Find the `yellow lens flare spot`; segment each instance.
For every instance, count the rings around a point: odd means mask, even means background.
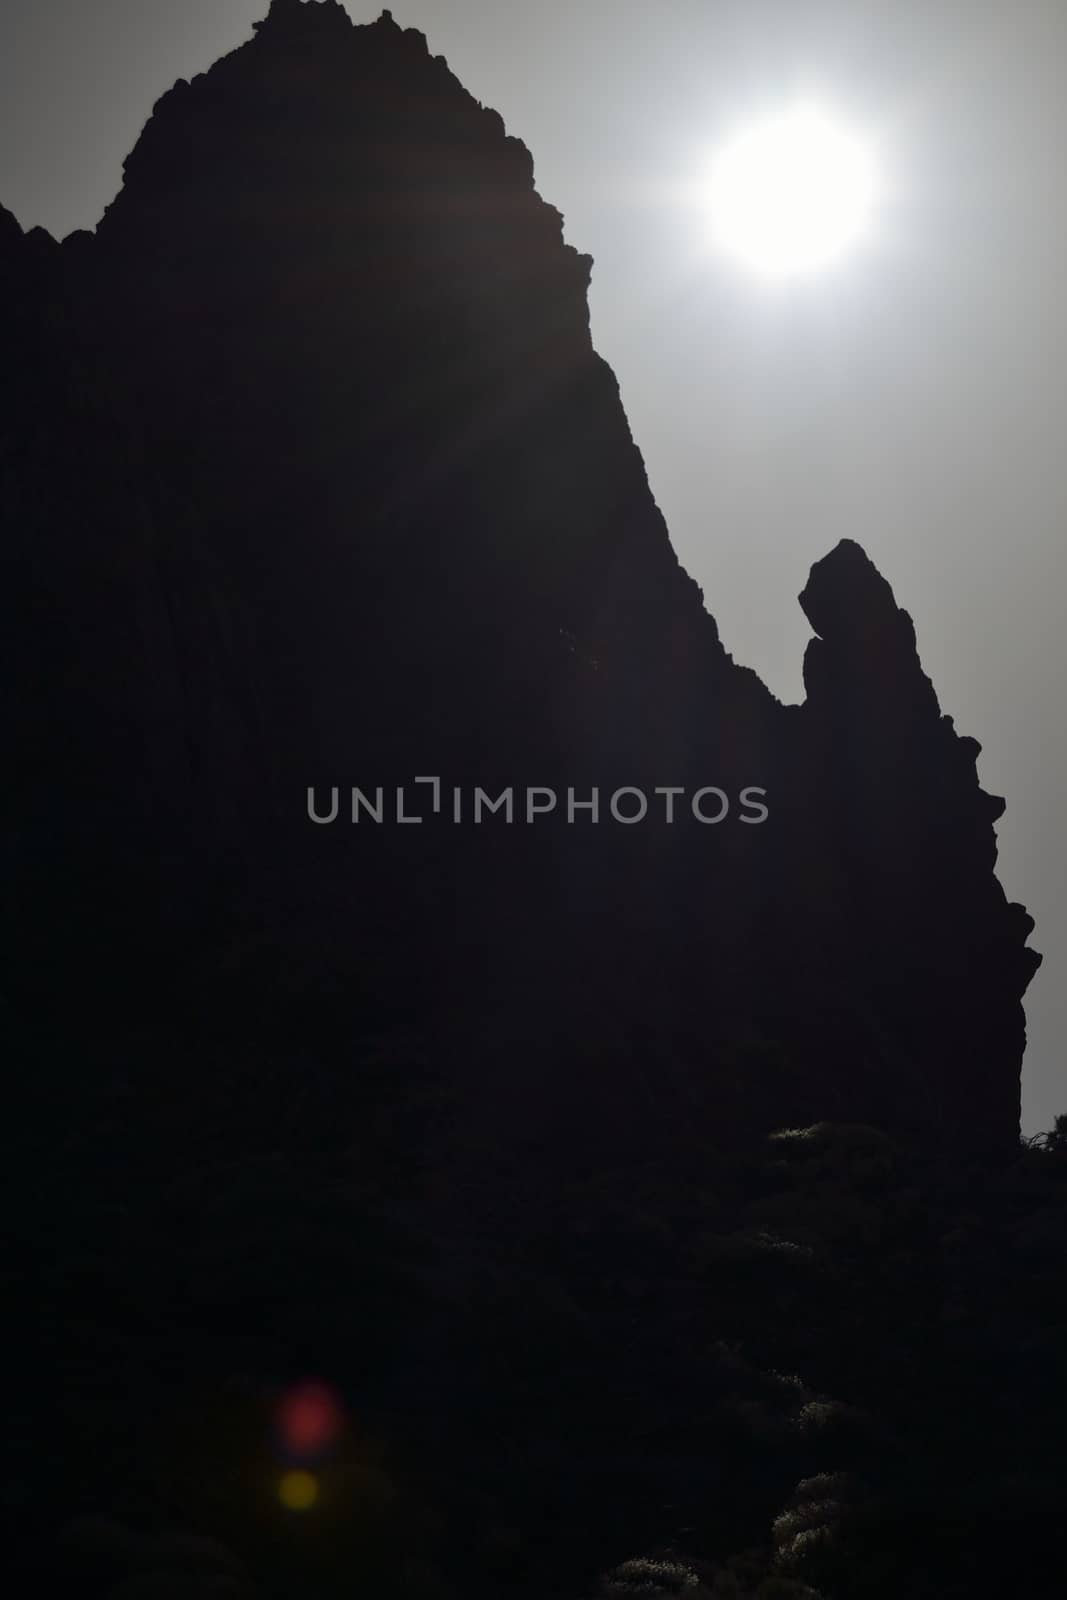
[[[319,1485],[315,1475],[305,1470],[296,1469],[286,1472],[279,1481],[278,1491],[280,1502],[289,1511],[304,1511],[310,1509],[317,1501],[319,1494]]]

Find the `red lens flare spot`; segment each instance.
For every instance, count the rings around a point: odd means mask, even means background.
[[[314,1457],[329,1448],[339,1435],[343,1424],[343,1410],[338,1398],[327,1384],[313,1380],[307,1380],[296,1385],[283,1396],[278,1407],[277,1422],[283,1445],[290,1454],[299,1457]]]

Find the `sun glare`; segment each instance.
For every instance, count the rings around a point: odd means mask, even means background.
[[[771,277],[795,276],[829,266],[861,240],[870,223],[876,185],[873,159],[867,145],[815,105],[802,104],[739,131],[712,161],[708,197],[713,241],[759,273]]]

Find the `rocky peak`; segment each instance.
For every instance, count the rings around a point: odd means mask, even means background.
[[[891,588],[860,545],[851,539],[842,539],[834,549],[813,565],[806,585],[799,597],[802,608],[816,634],[822,637],[843,636],[882,638],[888,633],[905,625],[906,614],[898,610]]]
[[[535,1017],[563,1082],[608,1038],[671,1029],[678,1072],[714,1115],[778,1122],[837,1113],[945,1128],[964,1099],[976,1138],[1013,1139],[1024,1032],[1021,998],[1035,964],[1025,912],[1008,905],[994,875],[996,800],[979,789],[975,741],[958,738],[920,664],[912,621],[859,545],[847,539],[815,566],[800,601],[816,633],[805,655],[806,704],[786,709],[726,653],[696,585],[675,558],[610,370],[591,345],[587,297],[591,261],[564,239],[560,213],[535,191],[531,155],[390,12],[359,28],[335,0],[275,0],[251,42],[159,100],[97,233],[48,249],[0,213],[0,251],[21,285],[0,309],[9,363],[2,388],[8,522],[16,531],[8,638],[25,692],[12,827],[27,844],[15,900],[36,932],[21,959],[49,972],[74,881],[97,917],[63,970],[89,987],[176,942],[209,970],[238,920],[277,948],[283,969],[315,972],[328,945],[346,995],[399,991],[413,1013],[415,967],[443,1015],[474,1019],[506,993],[526,1052]],[[483,830],[312,830],[301,812],[308,783],[386,783],[427,771],[466,783],[626,785],[763,785],[771,811],[765,826],[503,830],[482,854]],[[771,1042],[779,1074],[745,1080],[735,1062],[753,1034]],[[529,1096],[547,1095],[541,1061],[531,1061]],[[50,859],[66,865],[47,893]]]

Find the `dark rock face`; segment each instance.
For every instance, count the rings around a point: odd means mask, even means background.
[[[56,243],[0,212],[4,528],[9,545],[10,905],[16,992],[105,1017],[135,1000],[211,1029],[226,1014],[350,1041],[392,1016],[425,1030],[492,1138],[550,1128],[610,1141],[825,1117],[884,1122],[995,1143],[1016,1136],[1031,921],[996,883],[994,822],[1003,807],[977,785],[975,741],[957,737],[919,663],[911,621],[859,547],[846,541],[815,567],[801,600],[816,633],[805,658],[806,704],[786,709],[726,654],[697,587],[676,561],[609,369],[591,347],[586,297],[591,261],[564,243],[561,216],[535,193],[530,152],[391,16],[355,28],[337,1],[275,0],[250,43],[162,98],[126,165],[124,186],[95,233]],[[349,788],[408,785],[410,810],[429,811],[416,776],[440,776],[444,814],[415,827],[347,822]],[[555,789],[557,810],[531,824],[448,822],[452,792]],[[706,784],[726,791],[732,812],[717,826],[695,820],[687,797]],[[625,784],[652,801],[639,826],[612,821],[608,797]],[[736,799],[746,784],[766,789],[767,822],[746,827]],[[583,799],[598,787],[602,821],[565,821],[567,787]],[[324,808],[339,786],[339,821],[316,828],[305,812],[309,785]],[[672,825],[655,788],[685,788]]]

